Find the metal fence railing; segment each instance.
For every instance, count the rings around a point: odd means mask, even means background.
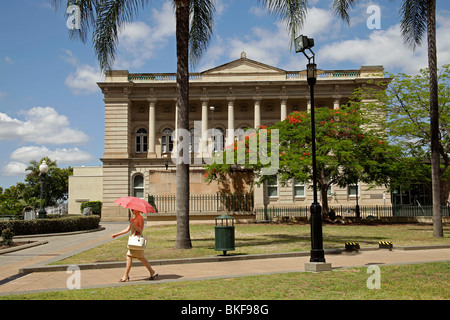
[[[360,217],[364,219],[376,219],[390,217],[431,217],[433,214],[432,206],[394,206],[375,205],[371,206],[359,206]],[[295,207],[289,206],[284,207],[275,207],[259,208],[255,210],[256,216],[256,220],[272,220],[279,217],[292,217],[309,218],[310,214],[310,206],[299,206]],[[334,205],[329,207],[335,211],[335,215],[345,218],[348,217],[357,217],[356,209],[355,206]],[[450,217],[450,206],[442,206],[442,217]]]
[[[254,203],[253,194],[240,194],[230,195],[217,193],[215,194],[192,194],[189,198],[189,208],[190,212],[201,213],[226,212],[246,212],[253,213]],[[148,202],[153,205],[158,213],[176,213],[176,195],[148,195]]]

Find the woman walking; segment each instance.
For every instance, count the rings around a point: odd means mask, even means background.
[[[118,282],[122,282],[129,281],[129,274],[131,269],[132,263],[132,259],[136,258],[140,260],[148,270],[150,272],[150,276],[149,280],[154,280],[159,276],[152,268],[150,264],[144,255],[144,250],[128,249],[126,256],[126,267],[124,275]],[[133,209],[132,212],[136,217],[130,219],[130,223],[127,228],[111,236],[114,238],[120,235],[128,233],[130,230],[132,235],[142,235],[144,227],[144,220],[139,211]]]

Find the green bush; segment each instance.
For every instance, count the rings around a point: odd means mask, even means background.
[[[78,231],[95,229],[99,227],[100,220],[100,216],[66,216],[66,217],[46,219],[39,219],[26,221],[22,220],[0,221],[0,232],[8,228],[16,235],[26,235],[37,234],[56,233]]]
[[[2,235],[2,245],[11,246],[12,246],[13,242],[14,233],[8,228],[4,229],[3,229],[1,233]]]
[[[83,213],[83,210],[88,207],[91,207],[93,215],[94,214],[96,214],[101,215],[102,203],[101,201],[89,201],[85,202],[82,202],[80,208],[81,213]]]

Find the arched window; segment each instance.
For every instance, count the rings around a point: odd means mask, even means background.
[[[133,179],[133,196],[139,198],[143,199],[144,197],[144,180],[143,176],[138,174]]]
[[[145,153],[147,152],[148,144],[148,139],[147,130],[143,128],[141,128],[137,130],[136,135],[136,153]]]
[[[161,150],[162,153],[167,153],[171,152],[173,148],[172,131],[171,129],[167,128],[162,131]]]

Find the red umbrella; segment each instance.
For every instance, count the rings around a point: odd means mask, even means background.
[[[146,201],[142,199],[135,197],[122,197],[118,199],[113,202],[116,203],[125,208],[129,209],[133,209],[139,211],[143,213],[150,213],[150,212],[154,213],[155,209]]]

